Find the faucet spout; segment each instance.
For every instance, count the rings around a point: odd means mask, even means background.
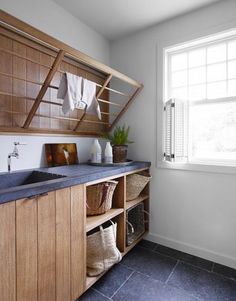
[[[8,157],[8,172],[12,171],[11,170],[11,154],[9,154]]]
[[[9,153],[8,156],[8,172],[12,171],[11,170],[11,158],[14,157],[17,159],[19,159],[18,149],[17,152],[14,150],[13,153]]]
[[[14,142],[14,147],[13,152],[8,154],[8,160],[7,158],[8,168],[8,172],[11,172],[11,158],[14,157],[17,159],[19,159],[19,152],[17,146],[18,145],[24,145],[26,144],[21,144],[18,142]]]

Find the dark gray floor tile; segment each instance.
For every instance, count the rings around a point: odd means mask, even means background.
[[[212,262],[186,253],[170,248],[157,244],[154,250],[155,251],[162,254],[172,257],[176,259],[184,261],[193,265],[207,270],[210,271],[212,270],[213,263]]]
[[[176,288],[168,286],[160,282],[142,274],[135,272],[123,286],[119,290],[112,299],[115,301],[174,301],[197,301],[197,299],[189,295],[185,292]]]
[[[146,240],[145,241],[144,239],[140,241],[138,245],[138,246],[152,250],[154,250],[156,246],[156,243]]]
[[[177,262],[176,260],[154,252],[144,248],[137,246],[130,252],[124,257],[121,263],[137,271],[147,275],[155,279],[160,281],[165,282],[173,269]]]
[[[184,290],[197,297],[201,298],[206,301],[236,301],[236,281],[231,280],[211,272],[206,271],[201,269],[182,262],[179,262],[177,266],[170,278],[168,284]]]
[[[117,264],[119,265],[116,265],[98,281],[93,287],[94,288],[103,294],[108,297],[111,297],[118,289],[128,278],[133,272],[133,270],[129,269],[129,268],[123,265]]]
[[[82,295],[77,301],[108,301],[112,299],[106,298],[106,297],[101,295],[100,293],[93,290],[94,289],[90,289]]]
[[[214,265],[213,272],[215,272],[229,278],[236,280],[236,269],[231,268],[220,264],[215,263]]]

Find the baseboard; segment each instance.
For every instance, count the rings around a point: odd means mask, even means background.
[[[228,256],[207,249],[196,247],[198,246],[193,245],[183,242],[179,241],[155,234],[151,233],[150,233],[144,238],[151,241],[171,248],[191,254],[211,261],[236,269],[236,258]]]

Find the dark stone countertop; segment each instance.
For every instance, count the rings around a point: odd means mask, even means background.
[[[144,168],[150,167],[150,162],[134,162],[127,166],[117,166],[107,167],[93,166],[86,164],[80,164],[68,166],[57,167],[47,168],[43,168],[28,170],[26,171],[39,171],[51,173],[66,176],[61,178],[37,183],[5,188],[0,190],[0,204],[15,200],[24,198],[28,198],[55,190],[64,188],[93,181],[99,179],[117,175],[128,172]],[[11,172],[11,174],[19,174],[27,170],[21,170],[19,171]],[[9,173],[0,173],[0,179],[5,176],[9,175]]]

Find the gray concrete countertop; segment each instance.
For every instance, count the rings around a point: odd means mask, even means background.
[[[108,177],[113,176],[132,171],[136,170],[150,167],[150,162],[134,162],[127,166],[117,166],[107,167],[93,166],[86,164],[79,164],[75,165],[58,167],[47,168],[31,169],[33,170],[51,173],[66,176],[62,178],[37,183],[24,185],[15,187],[11,187],[3,189],[0,189],[0,204],[15,200],[24,198],[28,198],[49,192],[55,190],[86,183],[96,180]],[[13,172],[10,174],[19,174],[25,170]],[[0,178],[6,175],[10,175],[7,173],[0,173]]]

